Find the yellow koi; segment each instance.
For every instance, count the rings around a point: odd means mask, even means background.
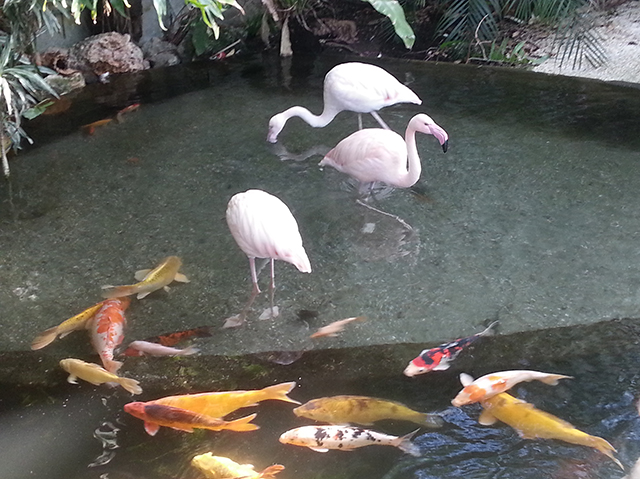
[[[398,402],[370,397],[361,396],[341,395],[314,399],[294,409],[293,412],[298,416],[332,424],[353,424],[370,425],[377,421],[387,419],[404,420],[413,422],[422,426],[431,427],[441,427],[443,420],[437,415],[417,412]]]
[[[590,435],[577,429],[569,423],[548,413],[537,409],[531,404],[516,398],[506,393],[502,393],[484,400],[480,403],[484,409],[479,418],[479,423],[485,425],[492,425],[498,420],[516,429],[521,437],[528,439],[542,438],[547,439],[558,439],[569,443],[591,447],[596,449],[612,459],[620,468],[625,469],[620,462],[613,454],[617,450],[608,442],[602,438]]]
[[[228,458],[219,456],[215,456],[210,452],[193,457],[191,464],[202,472],[207,479],[229,479],[233,478],[254,479],[265,479],[272,478],[286,468],[282,465],[276,464],[268,467],[261,472],[254,471],[254,465],[246,464],[239,464]]]
[[[89,320],[100,310],[103,305],[104,301],[102,301],[74,316],[66,320],[59,325],[48,329],[39,334],[32,342],[31,347],[32,350],[38,350],[43,348],[55,340],[58,336],[61,338],[76,330],[85,329]]]
[[[67,381],[72,384],[77,384],[76,378],[80,378],[94,385],[99,385],[105,383],[116,383],[120,385],[126,390],[132,394],[142,394],[142,389],[137,381],[133,379],[121,377],[109,372],[95,363],[88,363],[78,359],[68,358],[60,361],[60,366],[70,374]]]
[[[259,390],[247,390],[212,392],[199,393],[165,397],[151,402],[158,404],[180,408],[208,416],[221,418],[234,411],[241,408],[258,405],[256,403],[266,400],[278,400],[297,404],[301,404],[286,395],[295,387],[295,382],[279,383]]]
[[[162,288],[168,290],[168,284],[174,281],[188,283],[189,281],[185,275],[178,272],[182,263],[179,257],[173,256],[168,256],[162,263],[152,270],[148,269],[137,271],[134,278],[140,282],[132,285],[114,286],[103,286],[102,296],[106,298],[117,298],[137,294],[137,299],[142,299],[152,292]]]

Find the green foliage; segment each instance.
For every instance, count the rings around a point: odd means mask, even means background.
[[[561,61],[573,59],[574,67],[585,60],[594,65],[601,65],[605,60],[605,54],[601,44],[601,39],[594,33],[592,24],[578,13],[591,4],[588,0],[445,0],[443,4],[445,12],[438,27],[438,34],[445,38],[445,42],[450,45],[466,44],[469,51],[474,44],[495,40],[498,33],[498,22],[507,14],[524,23],[537,21],[557,28],[556,42],[559,48]],[[458,48],[456,53],[461,53],[464,49]]]
[[[216,39],[220,36],[220,29],[217,21],[222,20],[224,11],[231,7],[235,8],[244,14],[243,7],[234,0],[185,0],[185,4],[191,6],[200,10],[204,22],[213,32]],[[163,18],[167,13],[167,0],[152,0],[158,17],[158,21],[162,29],[167,30],[163,23]]]
[[[509,40],[505,38],[499,44],[497,40],[492,41],[488,54],[485,54],[482,60],[490,62],[504,64],[512,66],[517,66],[538,64],[546,60],[546,58],[532,58],[527,55],[525,50],[526,42],[522,41],[511,47]],[[483,54],[485,53],[483,49]]]
[[[394,28],[396,33],[403,41],[407,49],[411,49],[413,47],[415,40],[415,35],[412,29],[406,20],[403,9],[397,0],[362,0],[369,3],[380,13],[388,17],[390,20]]]

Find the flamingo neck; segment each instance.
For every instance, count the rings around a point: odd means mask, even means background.
[[[405,141],[407,148],[407,173],[396,184],[396,186],[407,188],[415,184],[420,177],[422,168],[421,167],[421,161],[417,149],[415,136],[416,130],[410,126],[408,126],[405,135]]]
[[[316,128],[320,128],[325,126],[331,122],[334,119],[338,112],[332,109],[325,107],[321,115],[315,115],[305,108],[300,106],[295,106],[290,108],[282,113],[285,119],[285,121],[295,116],[300,118],[311,126]]]

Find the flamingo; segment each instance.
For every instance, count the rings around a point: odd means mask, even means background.
[[[416,144],[415,133],[420,132],[435,136],[445,153],[448,148],[448,133],[425,114],[418,114],[411,119],[407,126],[404,139],[398,134],[390,130],[375,128],[359,130],[341,141],[323,159],[318,165],[323,166],[328,165],[356,179],[362,184],[380,181],[395,187],[408,188],[417,182],[421,173],[421,163]]]
[[[293,264],[300,272],[311,273],[311,265],[303,245],[296,220],[287,206],[278,198],[264,191],[256,189],[251,189],[235,195],[229,201],[226,212],[226,220],[231,233],[239,247],[249,258],[251,276],[253,288],[249,301],[240,314],[227,319],[224,327],[233,327],[240,326],[244,321],[248,310],[259,293],[255,263],[255,258],[269,258],[271,263],[271,281],[270,285],[271,299],[271,317],[274,317],[273,295],[275,288],[274,260],[279,259]]]
[[[357,112],[359,116],[359,128],[362,129],[361,113],[370,113],[384,129],[390,129],[377,113],[381,108],[399,103],[412,103],[420,105],[422,101],[415,93],[382,68],[373,65],[356,62],[338,64],[328,72],[324,80],[324,107],[321,115],[314,115],[307,109],[301,106],[295,106],[275,115],[270,119],[267,140],[272,143],[276,142],[279,134],[289,119],[295,116],[299,117],[313,127],[323,127],[330,123],[338,113],[345,110]]]

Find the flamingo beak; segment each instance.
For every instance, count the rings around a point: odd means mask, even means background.
[[[446,140],[442,143],[442,148],[444,153],[446,153],[448,149],[448,139]]]

